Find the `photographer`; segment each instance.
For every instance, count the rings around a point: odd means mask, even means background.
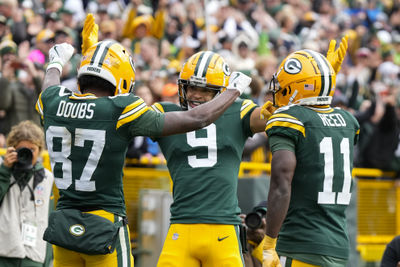
[[[40,127],[30,121],[24,121],[13,127],[7,138],[7,148],[6,153],[0,161],[0,266],[4,267],[13,266],[26,266],[35,267],[43,266],[46,255],[46,242],[42,240],[43,233],[48,223],[48,217],[51,193],[54,179],[52,173],[44,168],[38,160],[39,155],[44,147],[44,133]]]
[[[246,267],[262,267],[263,251],[263,240],[265,235],[266,225],[266,217],[265,219],[267,201],[263,201],[254,207],[252,211],[246,215],[241,213],[242,223],[246,226],[247,248],[247,252],[243,254]]]

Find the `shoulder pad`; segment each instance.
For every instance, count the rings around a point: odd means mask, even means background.
[[[164,113],[174,111],[182,111],[182,108],[179,106],[173,103],[169,102],[158,102],[152,105],[152,109],[156,111],[157,112]]]
[[[139,100],[143,101],[144,102],[141,98],[132,94],[120,94],[122,95],[110,96],[109,99],[111,99],[114,105],[120,108],[124,108],[129,105],[134,103]]]

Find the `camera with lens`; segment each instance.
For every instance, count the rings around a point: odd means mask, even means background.
[[[22,147],[16,150],[17,154],[17,161],[14,166],[15,169],[22,170],[27,170],[32,169],[32,161],[33,155],[32,151],[28,148],[24,147]]]
[[[251,229],[257,229],[262,227],[262,218],[266,215],[267,209],[266,204],[264,205],[259,205],[253,208],[253,210],[246,215],[245,220],[245,224]]]

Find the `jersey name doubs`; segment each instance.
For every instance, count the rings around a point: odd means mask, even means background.
[[[57,111],[56,116],[68,118],[76,118],[83,119],[81,118],[89,119],[93,118],[94,112],[94,107],[97,105],[94,103],[73,103],[62,100],[59,104],[58,107]]]

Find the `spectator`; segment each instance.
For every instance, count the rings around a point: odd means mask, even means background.
[[[234,56],[232,63],[232,69],[248,72],[254,69],[255,65],[255,56],[251,47],[252,46],[251,41],[247,35],[243,33],[242,33],[236,37],[233,41],[232,45],[232,49]]]
[[[363,138],[363,146],[360,147],[360,162],[359,167],[370,168],[376,168],[388,171],[391,170],[391,164],[394,159],[394,154],[398,144],[398,138],[400,131],[400,124],[396,112],[396,102],[395,87],[379,82],[375,82],[373,86],[376,96],[376,107],[374,115],[366,122],[364,122],[363,128],[366,129]]]
[[[27,39],[27,25],[24,19],[22,10],[18,6],[18,0],[2,0],[0,3],[0,14],[7,18],[7,25],[9,26],[12,40],[18,45]]]
[[[0,161],[0,208],[0,266],[23,266],[42,267],[46,257],[46,242],[42,239],[44,231],[48,224],[48,220],[49,210],[52,209],[51,202],[51,198],[54,179],[52,173],[43,167],[39,160],[40,154],[45,147],[43,130],[35,124],[29,121],[23,121],[13,127],[7,138],[7,150],[4,156]]]
[[[7,18],[5,16],[1,15],[0,16],[0,41],[6,39],[8,34],[9,34],[9,29],[7,25]]]
[[[75,12],[78,12],[77,10],[75,11],[74,10],[69,8],[66,6],[67,2],[76,2],[74,3],[77,8],[79,8],[79,2],[82,2],[74,0],[76,1],[66,0],[64,6],[59,10],[59,14],[61,22],[62,22],[63,26],[68,28],[73,29],[77,28],[78,25],[77,24],[82,20],[77,20],[75,16]]]
[[[50,12],[46,14],[44,20],[45,18],[44,25],[44,29],[50,30],[53,32],[57,31],[58,29],[62,29],[64,26],[63,21],[61,21],[59,16],[58,13],[54,12]]]
[[[80,55],[76,54],[75,54],[65,66],[64,65],[62,76],[62,85],[66,86],[66,87],[76,91],[78,91],[76,78],[77,70],[79,66],[80,62]],[[72,45],[75,46],[76,42],[75,36],[74,35],[73,30],[67,27],[63,27],[65,28],[55,31],[55,44],[67,43]]]
[[[158,72],[162,69],[163,63],[159,55],[159,43],[157,39],[150,37],[145,37],[140,43],[140,54],[136,55],[135,60],[136,64],[135,67],[138,71],[138,78],[142,80],[143,82],[147,82],[151,80],[156,74]]]
[[[142,39],[146,37],[151,37],[155,38],[159,40],[163,37],[164,33],[166,10],[167,0],[161,0],[157,2],[157,6],[153,6],[154,12],[154,17],[143,5],[139,4],[142,1],[131,1],[130,5],[128,5],[127,10],[128,14],[123,28],[122,37],[130,40],[130,46],[134,54],[140,53],[140,48],[139,44]]]
[[[42,29],[37,35],[35,41],[35,46],[33,50],[29,53],[28,58],[28,59],[41,65],[44,66],[44,64],[48,62],[48,52],[50,48],[54,44],[55,38],[54,40],[55,35],[54,32],[48,29]]]
[[[118,34],[117,27],[116,23],[112,20],[107,20],[100,22],[99,27],[100,32],[99,39],[99,40],[110,39],[118,40]]]
[[[154,103],[154,99],[150,88],[149,87],[146,83],[142,83],[137,86],[135,86],[135,95],[136,95],[142,98],[146,104],[147,105],[149,106],[153,104]]]
[[[173,103],[178,105],[179,104],[178,85],[173,83],[168,83],[163,86],[161,97],[161,101],[163,101]]]
[[[36,113],[34,108],[36,100],[41,90],[42,77],[34,65],[34,63],[29,60],[24,60],[18,57],[16,44],[11,41],[3,41],[0,45],[0,53],[2,64],[1,68],[0,87],[0,110],[5,110],[5,125],[3,129],[5,135],[9,132],[12,126],[16,125],[20,122],[26,120],[31,120],[40,126],[40,118]],[[18,49],[21,54],[23,49]],[[21,44],[20,47],[22,46],[25,44]]]
[[[155,143],[156,151],[151,151],[151,149],[154,145],[154,143],[149,137],[141,136],[135,136],[131,141],[128,147],[127,156],[129,158],[139,159],[146,158],[149,160],[154,156],[157,156],[160,152],[159,148],[157,143]],[[151,91],[149,87],[145,84],[140,84],[135,90],[135,95],[142,98],[148,107],[153,104],[153,96]]]

